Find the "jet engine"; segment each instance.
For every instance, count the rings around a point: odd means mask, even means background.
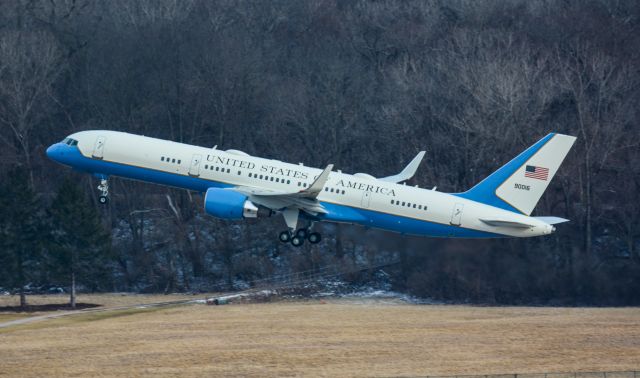
[[[206,193],[204,201],[205,207],[205,211],[212,216],[223,219],[237,220],[245,218],[249,218],[268,217],[272,215],[273,211],[265,207],[255,204],[249,200],[247,196],[234,190],[230,189],[209,188]]]

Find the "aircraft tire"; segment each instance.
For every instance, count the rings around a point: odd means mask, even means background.
[[[296,234],[291,240],[291,244],[296,247],[299,247],[303,245],[304,243],[304,239],[299,237]]]
[[[284,243],[290,242],[292,237],[290,232],[288,231],[284,231],[279,234],[279,240]]]
[[[312,244],[316,244],[320,242],[322,238],[320,233],[315,232],[311,232],[307,237],[308,241]]]
[[[307,229],[301,228],[296,231],[296,236],[302,239],[306,239],[309,233],[308,233]]]
[[[109,201],[107,196],[102,195],[100,196],[99,196],[98,200],[101,205],[106,205]]]

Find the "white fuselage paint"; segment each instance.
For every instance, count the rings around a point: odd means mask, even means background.
[[[296,192],[311,184],[322,170],[305,166],[214,149],[201,147],[121,132],[95,130],[75,133],[69,137],[77,140],[80,153],[87,158],[185,176],[192,176],[233,186],[245,186],[285,192]],[[325,186],[335,192],[323,190],[317,198],[320,202],[340,205],[450,226],[455,225],[467,229],[514,237],[528,237],[550,234],[553,227],[535,218],[505,210],[449,194],[332,171]],[[479,219],[488,217],[529,224],[530,228],[498,227],[487,225]],[[281,182],[255,178],[260,175],[280,178]],[[200,155],[199,169],[194,168],[193,158]],[[161,161],[162,157],[170,159],[169,162]],[[411,207],[401,205],[410,202]]]

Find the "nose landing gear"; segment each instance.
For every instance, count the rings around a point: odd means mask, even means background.
[[[100,181],[100,185],[96,188],[100,190],[101,194],[98,198],[99,203],[103,205],[105,205],[109,202],[108,191],[109,187],[108,182],[108,180],[104,178],[103,177]]]

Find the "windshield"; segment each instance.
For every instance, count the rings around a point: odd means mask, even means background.
[[[61,142],[63,143],[72,146],[76,146],[78,143],[78,141],[74,139],[70,138],[66,138]]]

